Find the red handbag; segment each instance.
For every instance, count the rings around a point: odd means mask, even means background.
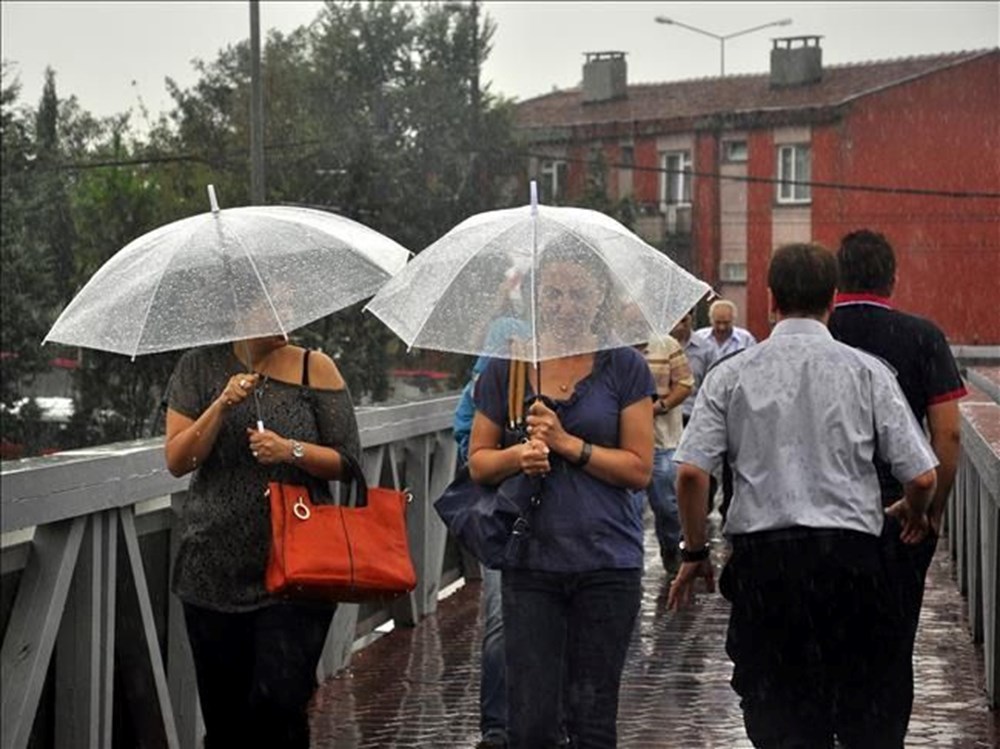
[[[380,487],[368,488],[362,472],[355,460],[341,453],[357,487],[357,505],[313,504],[308,487],[272,481],[268,489],[271,513],[272,539],[265,579],[267,591],[276,596],[340,602],[359,602],[397,597],[413,590],[416,585],[416,576],[409,552],[405,516],[409,495],[405,492]]]

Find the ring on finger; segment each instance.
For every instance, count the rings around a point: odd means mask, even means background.
[[[259,455],[258,451],[254,450],[253,452],[252,450],[252,456],[256,459]]]
[[[244,389],[246,388],[248,383],[245,379],[241,379],[239,382],[239,386]]]

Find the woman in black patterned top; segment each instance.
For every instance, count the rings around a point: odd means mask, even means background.
[[[265,591],[264,578],[270,542],[270,508],[264,493],[270,479],[309,485],[316,497],[330,497],[329,481],[345,478],[341,453],[360,458],[360,442],[351,397],[334,362],[324,354],[289,345],[278,335],[188,351],[178,362],[167,391],[166,463],[173,476],[193,474],[180,522],[181,541],[174,567],[172,589],[184,603],[185,619],[192,648],[206,732],[205,747],[232,746],[309,747],[307,704],[316,686],[315,673],[335,607],[274,599]],[[257,430],[258,416],[266,428]]]

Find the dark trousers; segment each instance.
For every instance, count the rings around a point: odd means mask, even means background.
[[[905,544],[899,539],[901,527],[898,520],[886,516],[881,539],[883,554],[896,601],[902,613],[903,624],[895,642],[901,653],[894,663],[895,670],[891,675],[888,689],[876,697],[878,708],[885,717],[886,722],[894,728],[892,747],[902,747],[908,727],[914,695],[913,655],[916,635],[923,598],[926,575],[936,550],[937,536],[932,534],[918,545]]]
[[[896,640],[902,622],[881,556],[879,538],[851,531],[792,529],[784,531],[733,536],[733,552],[720,578],[720,591],[732,604],[726,649],[734,664],[732,687],[740,695],[746,731],[754,746],[764,749],[833,749],[835,735],[844,749],[885,749],[895,746],[894,731],[878,708],[875,698],[889,688],[898,668]]]
[[[193,654],[202,713],[206,728],[205,749],[272,747],[309,749],[308,704],[316,687],[315,672],[333,616],[333,609],[277,604],[249,612],[226,613],[184,604],[187,631]]]
[[[504,570],[502,584],[502,597],[507,669],[508,745],[513,749],[548,749],[559,745],[562,739],[558,716],[564,716],[566,731],[575,749],[593,749],[617,746],[617,717],[620,680],[642,595],[640,568],[576,573],[553,573],[525,570]],[[568,682],[565,686],[566,704],[561,704],[564,691],[563,678]]]

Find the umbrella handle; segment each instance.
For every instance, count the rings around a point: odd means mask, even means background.
[[[214,185],[210,184],[207,187],[210,203],[210,207],[213,214],[218,214],[220,209],[217,200],[215,192]]]

